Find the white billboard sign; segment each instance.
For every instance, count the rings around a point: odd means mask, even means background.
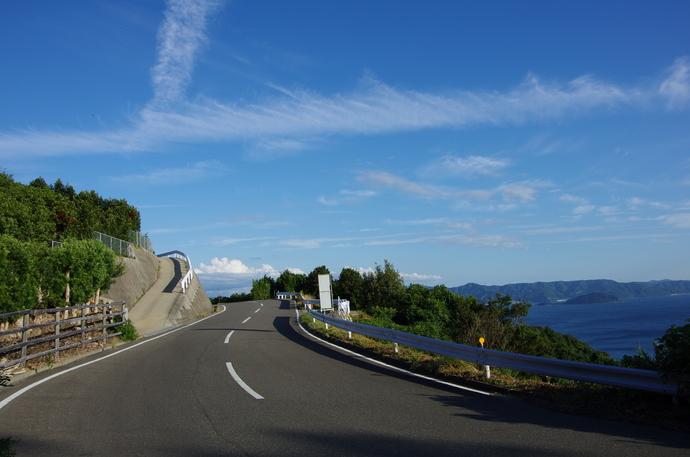
[[[332,301],[331,282],[329,273],[324,275],[318,275],[319,293],[320,304],[321,310],[331,309],[333,308]]]

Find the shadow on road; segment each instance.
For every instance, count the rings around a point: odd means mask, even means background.
[[[275,329],[289,340],[323,356],[366,369],[378,375],[384,375],[431,387],[440,394],[427,396],[434,401],[441,402],[445,407],[457,409],[456,416],[487,422],[487,427],[498,429],[507,424],[532,424],[542,427],[557,429],[567,429],[582,432],[620,437],[620,442],[629,445],[651,444],[680,449],[690,449],[690,440],[687,434],[658,429],[555,412],[530,405],[517,398],[498,396],[485,396],[391,370],[357,356],[347,354],[319,342],[302,333],[291,321],[291,317],[275,317],[274,324]],[[443,396],[442,391],[450,394]]]
[[[172,293],[175,288],[182,278],[181,267],[180,260],[175,258],[171,258],[174,266],[174,275],[168,285],[163,289],[163,293]]]

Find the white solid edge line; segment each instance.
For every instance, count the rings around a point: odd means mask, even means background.
[[[0,409],[1,409],[13,400],[33,388],[45,382],[67,373],[89,365],[120,354],[124,352],[157,339],[164,337],[210,318],[225,312],[226,308],[223,304],[223,310],[213,314],[197,321],[152,338],[146,340],[105,356],[65,370],[38,381],[23,388],[0,402]]]
[[[246,323],[247,321],[251,319],[251,316],[249,317],[242,322],[242,324]]]
[[[227,344],[228,343],[230,338],[234,332],[234,330],[233,330],[231,331],[230,331],[228,335],[226,337],[224,341],[224,344]]]
[[[302,325],[299,318],[299,312],[297,308],[295,308],[297,316],[297,322],[300,328],[308,335],[314,339],[357,357],[362,358],[376,364],[387,367],[392,370],[396,371],[444,385],[467,391],[490,396],[493,394],[486,392],[458,385],[409,371],[363,355],[324,340],[308,332]]]
[[[264,399],[264,398],[248,386],[238,375],[230,362],[226,362],[226,366],[230,374],[240,387],[242,387],[245,391],[258,400]]]

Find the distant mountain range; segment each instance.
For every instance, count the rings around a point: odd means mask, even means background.
[[[579,296],[594,293],[601,293],[613,295],[622,298],[665,296],[677,294],[690,294],[690,280],[670,280],[641,282],[621,283],[611,280],[582,280],[580,281],[563,281],[511,284],[500,286],[487,286],[471,283],[462,286],[449,288],[453,293],[473,296],[483,301],[498,293],[511,295],[514,300],[524,300],[534,304],[547,303],[571,299]]]

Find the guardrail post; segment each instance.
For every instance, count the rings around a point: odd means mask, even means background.
[[[24,315],[23,320],[22,342],[27,342],[28,340],[30,330],[28,329],[30,316],[28,312]],[[23,346],[21,350],[21,359],[25,358],[27,354],[27,346]],[[22,361],[20,364],[20,368],[25,368],[26,364],[26,361]]]

